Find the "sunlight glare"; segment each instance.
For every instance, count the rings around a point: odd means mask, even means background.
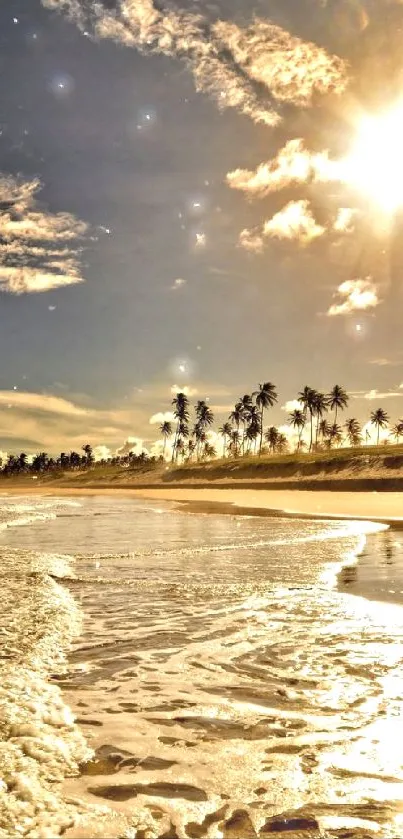
[[[356,139],[351,152],[348,157],[341,162],[341,170],[342,180],[366,194],[385,214],[393,214],[403,203],[403,170],[402,159],[403,137],[403,100],[391,110],[378,116],[365,116],[360,123]]]

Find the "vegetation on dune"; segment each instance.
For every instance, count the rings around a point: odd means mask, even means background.
[[[257,390],[242,395],[216,433],[213,429],[215,418],[208,399],[200,400],[192,407],[186,392],[177,392],[172,400],[173,421],[169,418],[160,424],[161,446],[159,454],[152,457],[143,450],[139,455],[132,452],[95,462],[93,450],[88,442],[82,448],[82,452],[63,452],[57,457],[51,457],[43,451],[30,458],[24,451],[18,455],[10,454],[0,466],[3,475],[75,472],[104,467],[114,467],[144,470],[145,466],[152,467],[170,459],[173,465],[201,464],[211,460],[224,461],[241,459],[245,465],[257,456],[262,464],[268,461],[291,459],[295,462],[335,451],[352,453],[371,442],[370,426],[375,430],[377,447],[383,431],[383,446],[393,440],[397,445],[403,435],[403,419],[399,419],[390,429],[388,414],[381,408],[374,409],[364,429],[354,416],[340,422],[340,414],[348,407],[349,397],[345,389],[336,383],[327,394],[307,385],[301,389],[283,426],[279,428],[272,424],[265,427],[265,417],[278,402],[277,387],[270,381],[258,384]]]

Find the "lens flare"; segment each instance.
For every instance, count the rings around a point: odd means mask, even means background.
[[[391,110],[377,116],[366,116],[361,120],[354,145],[349,156],[338,164],[340,179],[367,196],[373,202],[386,214],[392,214],[403,205],[403,163],[402,159],[403,139],[403,100]]]

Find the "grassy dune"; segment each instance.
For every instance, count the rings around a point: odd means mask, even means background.
[[[220,459],[205,463],[190,463],[179,466],[168,464],[144,464],[141,468],[129,469],[117,466],[98,466],[81,471],[57,471],[43,474],[35,481],[31,475],[11,477],[3,477],[0,481],[0,491],[16,486],[27,487],[41,486],[73,488],[153,487],[179,484],[183,486],[206,486],[212,484],[229,488],[242,485],[258,488],[360,490],[403,490],[403,445],[351,449],[346,448],[325,452],[237,458],[236,460]]]

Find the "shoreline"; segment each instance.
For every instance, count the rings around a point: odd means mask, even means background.
[[[20,495],[31,495],[68,497],[105,496],[166,501],[178,504],[184,511],[208,514],[294,517],[316,519],[358,519],[374,521],[403,528],[403,492],[390,492],[386,493],[353,491],[314,491],[295,489],[267,489],[239,487],[235,488],[223,486],[195,487],[171,486],[157,487],[125,486],[59,486],[53,485],[30,485],[18,484],[10,485],[2,491],[0,486],[0,495],[11,496]]]

